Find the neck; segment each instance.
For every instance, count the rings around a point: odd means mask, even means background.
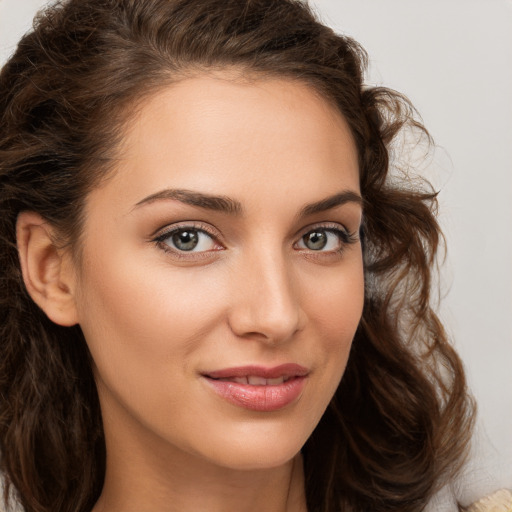
[[[227,510],[236,510],[242,512],[306,512],[301,458],[298,456],[284,467],[255,471],[229,471],[219,467],[214,471],[204,469],[199,473],[191,474],[187,471],[177,472],[168,472],[167,476],[145,473],[137,467],[121,472],[107,472],[104,489],[92,512],[133,512],[143,510],[150,510],[156,512],[190,512],[194,511],[223,512]]]

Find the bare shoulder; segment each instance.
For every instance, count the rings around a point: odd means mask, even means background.
[[[512,491],[507,489],[502,489],[481,499],[464,509],[467,512],[512,512]]]

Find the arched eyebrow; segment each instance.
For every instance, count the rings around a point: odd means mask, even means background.
[[[363,205],[363,199],[358,193],[350,190],[345,190],[321,200],[317,202],[311,203],[304,206],[299,213],[299,217],[304,217],[323,212],[342,205],[353,202],[361,206]]]
[[[228,214],[241,215],[243,211],[241,203],[231,198],[224,196],[217,196],[184,189],[165,189],[148,196],[135,204],[135,208],[161,200],[176,200],[185,204],[210,210],[223,212]]]
[[[198,207],[209,210],[221,212],[234,215],[242,215],[244,210],[242,204],[236,200],[226,196],[219,196],[183,189],[165,189],[148,196],[135,204],[134,209],[161,200],[175,200],[185,204]],[[302,207],[298,215],[298,218],[314,215],[348,203],[353,202],[362,206],[363,201],[361,196],[356,191],[345,190],[316,202],[307,204]]]

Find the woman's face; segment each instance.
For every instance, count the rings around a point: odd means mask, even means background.
[[[334,108],[305,85],[287,80],[269,79],[243,83],[222,75],[187,79],[160,92],[147,101],[126,132],[115,174],[88,196],[83,237],[83,256],[77,276],[75,299],[79,321],[93,358],[108,448],[143,452],[149,445],[160,454],[181,454],[229,468],[272,468],[294,458],[315,427],[342,378],[363,306],[363,264],[358,232],[361,221],[357,153],[346,123]]]

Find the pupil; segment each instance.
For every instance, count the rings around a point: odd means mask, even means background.
[[[197,232],[181,231],[174,234],[172,238],[173,238],[173,242],[178,249],[185,251],[189,251],[193,249],[197,246],[198,242],[198,236]]]
[[[318,250],[322,249],[326,246],[327,242],[327,235],[323,232],[314,232],[309,234],[305,236],[304,242],[307,247],[312,250]]]

